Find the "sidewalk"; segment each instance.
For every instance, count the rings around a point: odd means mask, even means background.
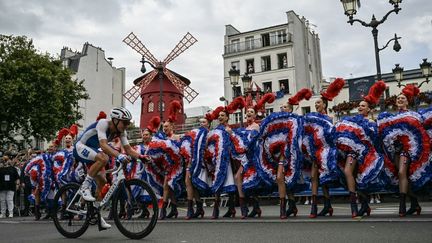
[[[212,220],[211,217],[213,209],[212,207],[205,207],[205,214],[203,219],[184,220],[186,213],[186,207],[178,207],[179,214],[177,219],[158,220],[158,223],[220,223],[224,222],[231,223],[251,223],[268,222],[281,223],[285,222],[296,223],[310,223],[333,222],[356,222],[360,221],[365,222],[432,222],[432,202],[421,202],[422,211],[420,216],[414,215],[401,218],[398,215],[398,204],[392,203],[370,204],[372,211],[370,217],[351,219],[350,205],[338,203],[333,205],[334,213],[332,217],[318,217],[315,219],[309,219],[310,205],[297,205],[298,211],[297,217],[290,216],[288,219],[284,220],[279,219],[279,205],[265,205],[261,207],[262,211],[262,218],[249,218],[242,220],[240,217],[240,208],[236,208],[237,213],[235,218],[222,218],[223,214],[227,211],[227,207],[220,207],[220,218],[216,220]],[[0,219],[0,223],[27,223],[48,224],[52,224],[52,220],[43,220],[35,221],[33,217],[16,217],[10,218]],[[317,207],[319,212],[322,208],[322,203]],[[409,207],[409,202],[407,206]]]

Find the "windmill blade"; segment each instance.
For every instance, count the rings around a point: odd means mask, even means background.
[[[185,99],[190,103],[197,97],[199,93],[194,90],[190,87],[188,86],[176,76],[171,72],[168,69],[164,68],[163,72],[178,90],[183,93]]]
[[[197,39],[188,32],[187,33],[179,42],[176,46],[171,52],[165,59],[163,62],[166,66],[169,63],[186,50],[195,43],[197,42]]]
[[[137,100],[141,93],[141,90],[145,89],[158,73],[156,70],[153,70],[146,76],[136,85],[135,85],[125,93],[123,95],[127,100],[133,104]]]
[[[136,37],[132,31],[128,36],[127,35],[123,41],[123,42],[130,46],[133,49],[139,53],[148,60],[155,66],[157,65],[158,61],[138,38],[137,35]]]

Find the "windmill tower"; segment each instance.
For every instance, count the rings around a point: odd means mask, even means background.
[[[134,80],[134,86],[124,94],[125,98],[133,104],[141,95],[142,101],[141,108],[140,127],[144,129],[151,117],[159,115],[163,121],[168,117],[168,104],[173,100],[179,100],[183,107],[183,98],[185,98],[189,103],[199,94],[189,86],[190,80],[166,68],[167,64],[174,60],[178,56],[191,46],[197,41],[189,32],[185,35],[163,61],[158,61],[153,55],[132,32],[122,41],[143,56],[142,59],[143,67],[141,71],[146,74]],[[176,124],[184,124],[184,111],[183,108]],[[153,67],[152,71],[145,73],[144,63],[148,63]]]

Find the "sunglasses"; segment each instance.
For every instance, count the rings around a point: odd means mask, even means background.
[[[126,120],[122,120],[123,124],[126,126],[130,125],[131,122]]]

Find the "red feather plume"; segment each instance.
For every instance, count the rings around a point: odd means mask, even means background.
[[[147,126],[147,129],[153,133],[155,133],[159,127],[161,122],[161,120],[159,116],[153,116],[150,120]]]
[[[62,128],[59,132],[57,136],[56,143],[56,144],[60,144],[60,142],[64,136],[68,135],[70,131],[68,131],[70,130],[66,128]]]
[[[204,118],[210,123],[211,122],[214,120],[212,114],[210,113],[206,113]]]
[[[219,114],[220,112],[225,110],[225,107],[221,106],[218,107],[212,112],[210,116],[211,116],[211,120],[215,120],[218,119]]]
[[[178,100],[174,100],[170,102],[168,110],[169,116],[168,115],[168,120],[171,122],[175,122],[177,119],[177,115],[181,109],[182,108],[181,104]]]
[[[384,81],[381,80],[373,84],[369,90],[368,95],[363,98],[364,100],[365,101],[371,105],[377,105],[381,96],[384,92],[386,89],[386,85]]]
[[[97,115],[96,121],[99,121],[101,119],[106,119],[107,117],[107,115],[104,111],[100,111],[98,117]]]
[[[289,98],[288,103],[292,105],[299,105],[300,101],[301,101],[304,99],[309,100],[312,96],[312,90],[307,88],[304,88],[299,91],[293,96]]]
[[[410,102],[411,101],[413,100],[415,96],[417,96],[420,92],[419,88],[412,84],[407,84],[402,90],[402,94],[404,94]]]
[[[258,111],[264,108],[265,104],[267,103],[271,104],[275,99],[276,98],[274,93],[267,93],[258,101],[254,108],[255,111]]]
[[[73,124],[69,129],[69,134],[74,138],[78,133],[78,126],[75,124]]]
[[[345,80],[341,78],[337,78],[332,82],[324,92],[321,92],[321,96],[325,99],[329,101],[332,101],[340,92],[343,88],[345,84]]]
[[[246,105],[245,99],[241,96],[236,98],[226,107],[226,111],[230,114],[234,113],[237,109],[243,109]]]

